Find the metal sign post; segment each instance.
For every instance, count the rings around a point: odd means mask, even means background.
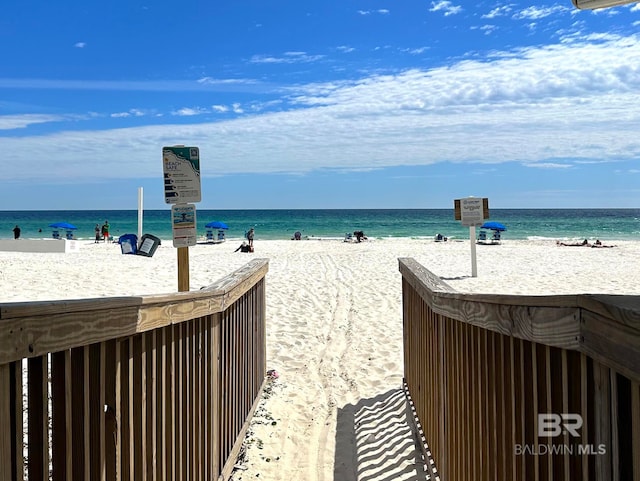
[[[172,205],[173,246],[177,248],[178,292],[189,291],[189,246],[196,244],[196,220],[195,205],[189,203],[201,201],[200,158],[198,147],[187,147],[180,145],[162,148],[165,202]]]

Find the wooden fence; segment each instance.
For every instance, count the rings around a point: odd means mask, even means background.
[[[512,481],[522,480],[613,481],[640,480],[640,296],[579,295],[573,296],[530,296],[467,294],[457,292],[414,260],[398,259],[402,273],[405,383],[431,457],[435,460],[440,477],[445,481],[471,480]]]
[[[83,300],[0,304],[0,479],[4,481],[41,480],[132,480],[208,480],[227,479],[233,467],[250,419],[260,396],[265,377],[265,278],[269,261],[257,259],[203,290],[155,296],[91,299]]]

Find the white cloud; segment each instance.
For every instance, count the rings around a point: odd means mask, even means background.
[[[211,109],[215,112],[221,113],[225,113],[229,111],[229,109],[227,106],[223,105],[213,105]]]
[[[573,9],[560,5],[556,5],[549,7],[542,7],[532,6],[524,9],[514,14],[513,17],[515,19],[530,19],[535,20],[547,17],[553,15],[557,15],[561,13],[571,13]]]
[[[477,27],[471,27],[471,30],[478,30],[483,31],[485,35],[489,35],[499,28],[495,25],[491,25],[487,24],[488,25],[484,25]]]
[[[492,10],[487,14],[482,15],[481,18],[491,19],[499,17],[508,15],[512,10],[512,5],[505,5],[494,8],[493,10]]]
[[[22,115],[0,115],[0,130],[12,130],[25,128],[31,125],[52,122],[57,122],[67,120],[68,117],[63,116],[40,114],[26,114]]]
[[[523,164],[527,167],[547,169],[565,169],[573,167],[569,164],[563,164],[547,162],[539,162],[537,163],[531,163]]]
[[[390,14],[390,10],[386,9],[379,9],[377,10],[358,10],[357,12],[359,15],[366,16],[376,13],[382,15],[386,15]]]
[[[423,53],[429,49],[428,47],[418,47],[420,48],[408,49],[401,49],[400,51],[414,55],[419,55]]]
[[[86,44],[85,42],[78,42],[74,44],[74,47],[79,48],[83,48],[87,45]]]
[[[172,112],[172,115],[179,116],[195,116],[207,113],[208,111],[205,109],[199,107],[191,108],[187,108],[185,107]]]
[[[446,0],[441,0],[437,2],[431,2],[431,8],[429,8],[429,12],[436,12],[440,11],[444,12],[444,16],[448,16],[460,13],[462,11],[462,7],[457,5],[453,5],[450,1]]]
[[[355,51],[355,48],[347,46],[339,46],[338,45],[337,50],[344,53],[350,53]]]
[[[110,117],[114,118],[118,118],[137,117],[141,117],[145,115],[146,114],[142,111],[138,109],[130,109],[129,111],[123,112],[118,112],[110,114]]]
[[[309,55],[304,52],[286,52],[281,56],[255,55],[250,59],[250,63],[265,63],[284,64],[307,63],[311,63],[322,59],[325,55]]]
[[[288,89],[278,100],[282,101],[281,111],[256,114],[253,101],[230,104],[228,108],[239,115],[248,110],[253,114],[221,121],[198,123],[197,115],[206,111],[222,111],[224,106],[180,109],[173,115],[192,115],[192,122],[98,131],[79,130],[46,135],[0,136],[0,151],[11,152],[12,162],[3,166],[4,180],[79,178],[151,177],[159,175],[158,146],[177,143],[198,145],[215,163],[202,162],[204,175],[249,172],[282,172],[303,173],[318,169],[361,169],[403,165],[427,165],[445,161],[490,164],[516,161],[537,168],[567,168],[579,161],[618,161],[640,159],[640,104],[636,101],[640,85],[640,38],[610,35],[566,36],[559,44],[497,52],[488,57],[458,61],[438,68],[409,70],[393,75],[376,75],[357,80],[310,84]],[[16,129],[31,123],[62,120],[54,116],[15,117],[0,117],[0,127]],[[20,167],[26,163],[33,167],[28,171]],[[133,157],[141,161],[132,163],[127,160]],[[127,152],[126,158],[113,153]]]

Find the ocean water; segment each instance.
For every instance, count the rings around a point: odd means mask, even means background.
[[[328,210],[197,210],[198,235],[204,236],[206,232],[205,224],[215,220],[223,221],[228,225],[227,238],[242,238],[249,227],[255,227],[255,239],[290,239],[295,231],[300,231],[303,236],[325,238],[344,238],[345,233],[361,230],[370,238],[402,237],[417,238],[432,238],[439,233],[451,238],[468,239],[469,229],[456,222],[452,209],[363,209],[351,210],[332,209]],[[491,209],[491,220],[503,223],[508,229],[502,236],[504,240],[541,239],[563,239],[640,240],[640,209]],[[51,237],[52,229],[49,224],[57,222],[68,222],[76,226],[75,236],[79,239],[93,239],[95,225],[110,221],[112,236],[138,232],[138,212],[134,210],[78,210],[74,211],[0,211],[0,239],[14,238],[12,230],[16,224],[21,228],[23,238]],[[143,232],[156,235],[162,239],[172,239],[170,209],[144,211]]]

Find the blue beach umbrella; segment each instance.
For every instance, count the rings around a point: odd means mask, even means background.
[[[505,231],[508,229],[504,225],[498,222],[490,221],[491,222],[486,222],[480,227],[483,229],[488,229],[498,231]]]
[[[53,223],[48,226],[56,229],[75,230],[78,228],[72,224],[64,222],[57,222],[59,223]]]
[[[210,222],[205,225],[206,228],[219,229],[228,229],[228,227],[225,223],[218,221],[212,221],[214,222]]]

